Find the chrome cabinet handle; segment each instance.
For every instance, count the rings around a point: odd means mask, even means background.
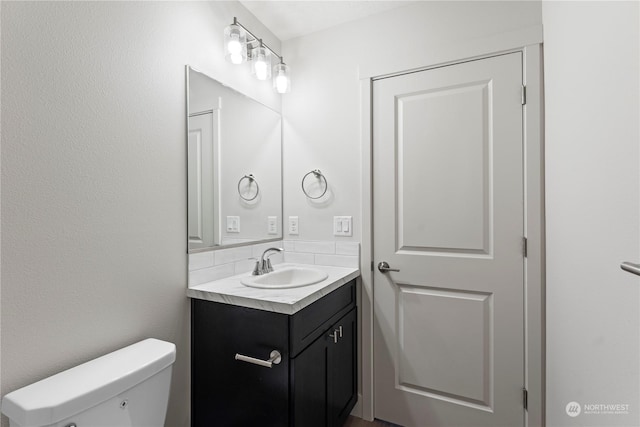
[[[390,268],[389,264],[385,261],[383,261],[378,264],[378,270],[383,273],[388,272],[398,272],[401,270],[397,269]]]
[[[267,360],[263,360],[236,353],[235,360],[243,361],[265,367],[272,368],[273,364],[279,364],[282,360],[280,352],[276,350],[272,350],[270,354],[270,358]]]
[[[622,270],[629,272],[633,274],[638,275],[640,276],[640,264],[637,264],[629,262],[623,262],[620,266]]]
[[[341,325],[334,329],[333,333],[329,333],[331,334],[327,335],[331,338],[333,338],[334,343],[338,343],[338,339],[343,337],[343,326]]]

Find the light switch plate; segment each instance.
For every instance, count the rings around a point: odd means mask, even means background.
[[[240,232],[240,217],[238,216],[227,216],[227,221],[226,230],[227,232],[238,233]]]
[[[267,231],[269,235],[274,235],[278,234],[277,228],[277,216],[268,216],[268,229]]]
[[[352,236],[352,216],[334,216],[333,223],[333,232],[334,236]]]
[[[288,233],[290,235],[299,235],[299,223],[298,216],[289,216]]]

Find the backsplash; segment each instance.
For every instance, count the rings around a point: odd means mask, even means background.
[[[360,243],[356,242],[313,241],[289,240],[284,240],[284,247],[285,250],[284,257],[285,262],[343,267],[359,268]]]
[[[256,261],[268,247],[283,247],[282,241],[276,241],[274,242],[262,243],[253,245],[206,252],[195,253],[189,255],[189,286],[193,286],[246,272],[252,271]],[[284,262],[282,253],[275,253],[270,258],[273,265]]]
[[[252,271],[256,261],[268,247],[281,247],[285,249],[284,253],[276,253],[270,257],[273,265],[284,262],[342,267],[359,268],[360,243],[354,242],[314,241],[284,240],[234,248],[189,254],[189,286],[193,286],[243,273]]]

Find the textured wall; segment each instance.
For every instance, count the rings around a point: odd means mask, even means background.
[[[477,39],[541,25],[540,2],[449,2],[427,1],[400,8],[284,42],[284,55],[292,69],[292,92],[283,98],[284,130],[284,193],[285,239],[318,240],[361,240],[362,175],[361,170],[361,100],[359,76],[362,70],[383,69],[399,72],[411,67],[422,67],[433,64],[429,62],[420,63],[420,58],[442,58],[452,46],[467,44],[471,46]],[[329,181],[330,196],[318,203],[307,200],[300,188],[300,181],[305,172],[320,168]],[[334,215],[353,215],[353,238],[333,236],[332,220]],[[287,219],[288,215],[299,216],[300,236],[289,236],[287,232]]]
[[[186,170],[185,67],[186,63],[280,110],[280,96],[274,94],[270,84],[256,82],[247,71],[223,62],[222,31],[235,15],[277,49],[280,43],[237,2],[3,2],[1,10],[2,166],[2,297],[1,306],[2,394],[149,336],[176,342],[179,353],[174,370],[167,426],[187,426],[189,417],[189,307],[185,294],[187,283],[186,228]]]
[[[521,46],[519,34],[534,28],[533,35],[538,35],[541,22],[541,6],[539,1],[422,1],[414,4],[283,42],[284,55],[292,70],[292,92],[283,98],[284,136],[284,240],[325,240],[366,242],[370,230],[363,228],[361,214],[363,167],[361,139],[362,124],[361,89],[360,77],[399,72],[504,49]],[[320,168],[329,181],[330,196],[320,204],[307,200],[300,189],[300,180],[305,173],[314,168]],[[333,215],[353,215],[353,237],[334,237],[332,231]],[[371,378],[367,373],[372,368],[365,348],[361,365],[364,374],[360,376],[363,390],[368,390]],[[367,306],[362,305],[362,346],[371,347],[371,329],[366,330]],[[287,219],[290,215],[299,217],[300,236],[290,236],[287,231]],[[359,401],[365,416],[370,416],[371,402],[366,395]],[[363,299],[372,298],[365,293],[373,286],[364,271],[363,284]],[[365,256],[371,250],[365,245],[360,252]]]
[[[640,170],[639,166],[640,68],[640,9],[637,2],[543,2],[546,151],[547,293],[547,426],[640,426],[640,395],[639,368],[640,352],[639,279],[619,269],[620,261],[640,261]],[[589,414],[585,412],[570,418],[564,410],[572,400],[581,404],[629,404],[629,414]]]

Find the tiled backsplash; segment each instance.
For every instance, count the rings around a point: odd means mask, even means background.
[[[283,247],[282,241],[277,241],[247,246],[239,247],[206,252],[195,253],[189,255],[189,286],[193,286],[246,272],[252,271],[256,261],[268,247]],[[273,265],[284,262],[282,253],[277,253],[270,256]]]
[[[289,240],[265,243],[248,246],[189,254],[189,286],[193,286],[242,273],[251,271],[265,249],[272,247],[285,247],[284,255],[280,253],[273,254],[270,258],[274,265],[284,262],[319,265],[358,268],[359,262],[360,244],[355,242],[311,241]]]
[[[322,265],[357,268],[359,267],[359,260],[360,246],[358,242],[309,241],[291,240],[284,240],[284,247],[285,250],[284,257],[285,262],[308,264]]]

